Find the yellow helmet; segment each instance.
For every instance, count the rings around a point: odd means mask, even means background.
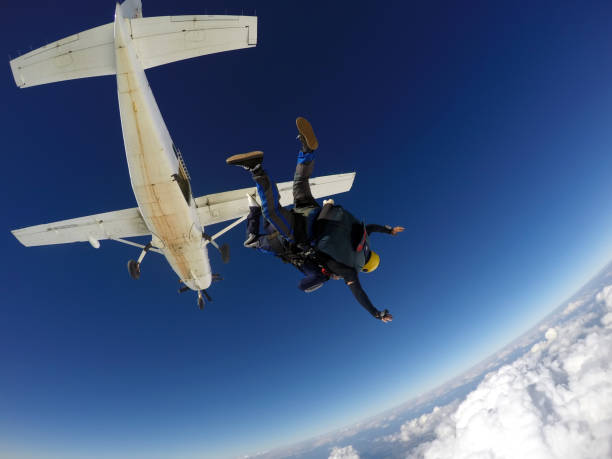
[[[380,258],[378,254],[373,251],[371,251],[370,256],[368,260],[362,269],[362,272],[370,273],[377,269],[380,263]]]

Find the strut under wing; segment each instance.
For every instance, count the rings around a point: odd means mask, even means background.
[[[60,244],[85,241],[123,238],[150,235],[149,231],[137,207],[128,209],[104,213],[29,227],[12,231],[13,235],[25,246],[35,246]]]
[[[245,194],[256,195],[255,187],[241,189],[199,197],[195,200],[201,224],[209,225],[246,216],[250,212]],[[309,179],[312,193],[315,198],[320,198],[349,191],[353,185],[355,172],[323,176]],[[290,205],[293,201],[292,188],[293,182],[278,183],[281,206]]]

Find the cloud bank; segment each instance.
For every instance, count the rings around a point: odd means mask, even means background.
[[[575,295],[577,299],[558,308],[527,332],[487,359],[447,383],[406,403],[372,418],[289,447],[265,453],[261,458],[328,459],[368,458],[406,459],[612,459],[612,284],[612,263]]]
[[[383,439],[394,442],[406,442],[407,457],[413,459],[462,458],[526,458],[553,459],[612,458],[612,284],[602,289],[595,297],[595,304],[591,311],[546,331],[545,339],[535,345],[525,355],[489,374],[463,402],[437,407],[431,412],[403,424],[400,431]]]
[[[354,449],[351,445],[342,448],[336,447],[335,446],[332,450],[328,458],[329,459],[359,459],[359,454]]]
[[[418,441],[424,437],[431,434],[442,421],[456,410],[459,403],[457,401],[442,407],[436,406],[431,412],[422,415],[403,424],[399,433],[384,437],[383,440],[395,442],[399,441],[403,442]]]

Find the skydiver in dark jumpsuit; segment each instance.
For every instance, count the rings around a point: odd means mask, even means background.
[[[357,300],[374,317],[385,322],[392,321],[392,316],[387,310],[379,311],[371,302],[359,282],[358,271],[371,272],[377,268],[380,260],[378,255],[369,248],[369,232],[379,231],[394,235],[405,229],[401,227],[385,227],[378,225],[364,225],[340,206],[335,206],[332,200],[326,201],[323,210],[313,197],[310,189],[309,180],[314,168],[314,152],[318,147],[318,142],[309,122],[300,116],[296,122],[302,147],[299,153],[293,184],[294,208],[286,209],[280,205],[278,190],[262,168],[263,152],[257,151],[232,156],[225,161],[229,164],[243,167],[252,173],[262,205],[263,215],[279,234],[316,262],[317,268],[316,272],[335,279],[343,278]],[[246,244],[252,236],[248,236]]]

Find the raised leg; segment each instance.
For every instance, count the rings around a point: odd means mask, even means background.
[[[313,197],[310,189],[309,180],[314,169],[314,161],[315,157],[314,152],[318,147],[318,142],[311,124],[303,117],[296,118],[296,126],[299,133],[297,138],[301,144],[301,150],[298,155],[293,184],[293,195],[295,207],[297,208],[318,207],[318,204]]]
[[[288,238],[292,238],[293,229],[292,227],[293,223],[292,212],[280,206],[278,189],[276,184],[272,182],[262,167],[263,157],[263,152],[259,151],[253,151],[248,153],[234,155],[226,159],[227,164],[241,167],[251,172],[252,177],[256,184],[257,190],[262,206],[262,211],[265,218],[284,236]]]
[[[252,172],[252,177],[256,184],[257,189],[262,205],[262,211],[264,216],[275,228],[282,235],[288,238],[292,238],[293,232],[293,215],[291,211],[284,208],[280,205],[279,199],[279,195],[276,183],[272,182],[262,167],[260,167]]]
[[[318,207],[319,205],[313,197],[310,187],[309,180],[314,169],[314,152],[306,153],[299,151],[293,183],[293,192],[294,204],[296,208],[313,207]]]
[[[249,207],[249,213],[247,217],[246,231],[247,239],[250,235],[254,235],[258,236],[260,228],[261,209],[258,205],[253,207]]]

